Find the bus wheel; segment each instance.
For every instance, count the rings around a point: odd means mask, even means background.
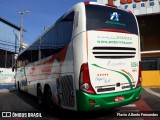
[[[37,89],[37,98],[38,104],[42,105],[43,103],[43,95],[41,86],[40,85]]]
[[[45,104],[48,109],[52,109],[53,107],[52,94],[51,90],[52,89],[48,88],[45,93]]]

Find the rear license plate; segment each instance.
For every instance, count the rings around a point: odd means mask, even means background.
[[[119,96],[114,98],[114,102],[124,101],[122,100],[124,100],[124,96]]]

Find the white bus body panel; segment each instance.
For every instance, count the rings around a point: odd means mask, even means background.
[[[111,32],[93,31],[89,31],[88,34],[88,59],[90,78],[91,82],[94,89],[97,93],[98,94],[109,93],[114,92],[118,92],[122,91],[129,90],[131,89],[131,85],[132,85],[134,89],[138,80],[139,64],[139,51],[138,36],[133,34],[119,33]],[[134,47],[136,49],[134,50],[123,50],[115,49],[118,47],[127,48],[129,49]],[[113,58],[116,56],[122,56],[122,58]],[[112,49],[111,50],[107,49],[108,46],[108,48],[112,47]],[[129,54],[129,52],[133,52],[133,54]],[[123,52],[127,52],[124,55]],[[127,56],[124,59],[123,56]],[[101,56],[97,58],[96,59],[97,56]],[[129,56],[133,55],[133,57]]]

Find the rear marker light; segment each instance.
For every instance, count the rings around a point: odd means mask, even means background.
[[[90,103],[95,103],[95,100],[90,99],[89,102]]]
[[[95,108],[94,104],[93,106],[90,106],[90,108]]]
[[[142,76],[141,72],[142,68],[142,64],[143,63],[139,62],[139,72],[138,81],[136,87],[136,88],[140,86],[141,86],[142,80]]]

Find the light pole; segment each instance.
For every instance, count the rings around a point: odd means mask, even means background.
[[[23,40],[22,41],[23,34],[22,36],[23,30],[23,15],[26,13],[28,13],[32,11],[30,10],[27,11],[25,10],[21,11],[18,11],[18,12],[20,15],[20,50],[19,51],[23,50],[22,49],[22,46],[23,42],[22,44]]]

